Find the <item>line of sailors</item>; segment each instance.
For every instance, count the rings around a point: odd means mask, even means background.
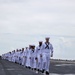
[[[39,45],[35,48],[35,46],[33,45],[29,45],[29,47],[24,48],[26,49],[23,48],[18,50],[18,48],[15,52],[15,50],[13,51],[2,55],[2,58],[12,62],[21,64],[22,65],[27,68],[34,70],[36,70],[36,72],[37,74],[40,70],[42,73],[49,74],[49,69],[50,61],[50,57],[53,57],[53,47],[51,43],[49,41],[50,38],[47,37],[45,43],[44,43],[41,41],[39,41]]]

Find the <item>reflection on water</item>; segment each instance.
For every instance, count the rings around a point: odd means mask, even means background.
[[[57,74],[51,73],[48,75],[75,75],[75,74]]]
[[[56,64],[58,65],[54,65],[57,66],[74,66],[74,64]]]

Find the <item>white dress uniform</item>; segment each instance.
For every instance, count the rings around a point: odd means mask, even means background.
[[[12,63],[12,51],[10,54],[10,60]]]
[[[8,54],[8,61],[11,61],[12,60],[12,56],[10,51]]]
[[[15,52],[14,50],[12,57],[12,62],[15,62]]]
[[[5,54],[5,59],[8,60],[8,53]]]
[[[36,63],[37,65],[36,57],[36,53],[35,49],[31,49],[31,68],[36,69]]]
[[[9,57],[10,53],[7,53],[8,60],[7,58],[8,62],[10,59],[10,55]]]
[[[45,71],[49,73],[49,69],[50,61],[50,57],[53,52],[53,47],[51,43],[46,43],[46,41],[43,45],[42,55],[43,57],[43,62],[42,66]]]
[[[12,61],[13,57],[13,53],[14,53],[12,50],[11,55],[11,62],[14,62]]]
[[[19,61],[19,52],[17,50],[15,53],[15,62],[18,63]]]
[[[11,52],[12,57],[11,61],[13,62],[13,57],[14,51]]]
[[[22,66],[23,64],[25,68],[26,65],[27,55],[27,50],[28,49],[24,50],[23,55]]]
[[[19,51],[18,54],[19,61],[17,62],[21,65],[22,64],[23,52],[21,51]]]
[[[36,52],[38,61],[37,65],[37,69],[42,70],[42,50],[43,46],[41,45],[42,46],[37,46],[36,48]]]
[[[27,58],[26,63],[26,67],[31,67],[31,49],[28,49],[27,52]]]
[[[8,60],[8,53],[5,54],[5,59]]]

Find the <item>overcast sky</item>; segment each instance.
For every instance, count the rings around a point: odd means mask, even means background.
[[[35,44],[37,47],[39,39],[40,40],[45,41],[44,38],[48,36],[52,38],[50,40],[53,45],[54,49],[54,56],[53,58],[71,59],[75,59],[75,0],[0,0],[0,54],[2,54],[13,50],[13,49],[25,47],[29,45],[30,44]]]

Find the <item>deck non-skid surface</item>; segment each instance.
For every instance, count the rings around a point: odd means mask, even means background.
[[[30,70],[30,69],[25,68],[22,66],[18,64],[13,63],[5,60],[1,60],[0,58],[0,75],[44,75],[42,73],[36,74],[35,71]],[[68,62],[70,63],[61,61],[56,61],[52,60],[51,62],[50,69],[50,75],[75,75],[75,63],[74,63]]]
[[[22,66],[18,64],[13,63],[5,60],[0,60],[0,75],[38,75],[36,73],[30,70],[25,68]]]

